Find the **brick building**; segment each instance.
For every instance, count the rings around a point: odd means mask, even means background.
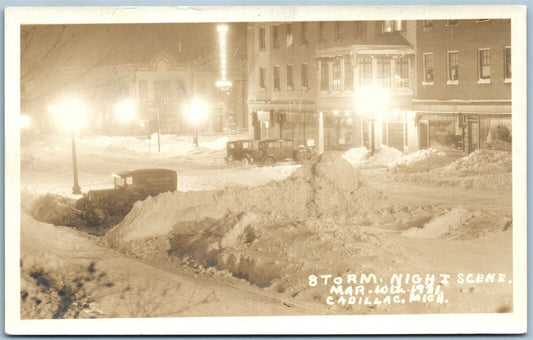
[[[417,82],[416,97],[413,101],[413,109],[416,113],[420,148],[435,147],[454,147],[470,152],[478,148],[488,148],[509,150],[511,145],[511,20],[496,19],[486,20],[451,20],[417,21],[416,28],[417,50],[416,48],[417,70]]]
[[[376,145],[389,144],[403,150],[407,144],[407,128],[405,110],[409,108],[413,94],[414,62],[415,52],[413,46],[415,22],[395,21],[347,21],[335,22],[248,23],[248,84],[250,123],[250,131],[255,139],[278,138],[293,138],[297,144],[321,144],[328,149],[342,149],[360,146],[371,146],[373,139]],[[376,112],[368,101],[370,97],[388,104]]]

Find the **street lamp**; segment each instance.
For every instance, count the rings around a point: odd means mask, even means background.
[[[56,122],[59,126],[69,131],[70,129],[72,150],[73,174],[73,179],[74,183],[72,189],[74,194],[81,194],[81,187],[79,186],[78,175],[76,151],[75,133],[78,132],[87,125],[87,119],[88,119],[85,105],[81,101],[74,99],[69,99],[59,103],[57,106],[51,106],[47,109],[54,114]]]
[[[374,154],[375,150],[375,120],[381,120],[382,111],[386,109],[389,103],[389,94],[386,89],[373,85],[369,86],[363,87],[357,89],[354,99],[354,106],[359,112],[367,114],[371,123],[371,129],[370,127],[371,135],[370,139],[371,145],[371,154]]]
[[[188,121],[195,126],[195,137],[194,142],[197,148],[199,146],[198,139],[198,125],[206,119],[208,111],[208,107],[206,103],[201,100],[196,98],[191,100],[187,105],[186,114]]]
[[[20,118],[20,125],[22,129],[26,129],[30,128],[32,123],[31,118],[31,117],[25,114],[22,114]]]
[[[134,103],[130,100],[122,100],[115,105],[115,115],[116,119],[122,122],[131,122],[135,119],[136,115],[136,108]]]

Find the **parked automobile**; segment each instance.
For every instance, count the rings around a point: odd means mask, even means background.
[[[235,141],[231,141],[226,143],[227,155],[225,158],[226,162],[230,163],[233,162],[241,162],[243,166],[247,166],[255,162],[258,156],[259,145],[259,141],[255,140],[239,140]]]
[[[177,190],[177,175],[175,171],[167,169],[138,169],[125,171],[113,174],[114,180],[114,188],[98,190],[91,190],[83,197],[77,201],[75,209],[83,219],[94,225],[101,225],[107,220],[117,218],[121,219],[130,211],[136,201],[143,200],[150,196],[155,196],[164,192]]]

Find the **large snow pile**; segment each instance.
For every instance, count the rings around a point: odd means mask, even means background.
[[[444,155],[434,152],[427,151],[418,155],[425,155],[426,159],[421,159],[410,164],[400,164],[391,168],[392,177],[395,181],[406,182],[435,186],[442,186],[455,187],[463,189],[470,189],[500,191],[509,191],[512,187],[512,154],[505,151],[483,150],[477,150],[469,155],[461,158],[457,159],[457,153],[452,152],[448,152]]]
[[[391,172],[403,172],[407,173],[418,172],[423,172],[431,170],[431,169],[440,167],[450,162],[448,154],[442,151],[430,148],[417,151],[413,153],[406,154],[389,164]]]
[[[344,153],[343,157],[347,160],[353,165],[357,167],[388,167],[399,159],[404,155],[402,152],[395,148],[390,147],[383,145],[378,149],[376,149],[373,155],[370,155],[370,151],[365,147],[353,148],[349,150]]]
[[[421,227],[416,227],[410,228],[401,233],[403,236],[415,238],[434,238],[467,239],[478,238],[488,233],[504,231],[511,227],[512,221],[509,217],[504,216],[491,212],[471,211],[461,207],[456,207],[445,213],[435,217]]]
[[[333,217],[344,218],[385,208],[393,205],[381,193],[370,186],[360,173],[338,154],[325,152],[315,161],[306,162],[284,181],[273,181],[265,185],[251,188],[241,187],[229,187],[222,191],[183,192],[165,193],[136,203],[131,211],[122,222],[107,233],[106,238],[111,245],[118,246],[127,242],[166,234],[172,231],[177,231],[182,221],[197,221],[207,218],[219,219],[224,216],[246,211],[270,216],[271,219],[284,218]]]
[[[505,151],[483,150],[476,150],[476,151],[444,167],[434,170],[435,173],[454,173],[460,175],[482,175],[498,173],[511,173],[512,169],[512,157],[511,153]]]

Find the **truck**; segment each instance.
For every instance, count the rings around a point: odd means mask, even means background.
[[[109,189],[95,190],[91,190],[76,202],[74,210],[78,213],[80,217],[92,225],[98,226],[103,225],[114,225],[120,222],[129,212],[136,201],[143,200],[150,196],[155,196],[161,193],[177,191],[177,174],[174,170],[155,168],[123,171],[113,174],[114,182],[114,187]]]

